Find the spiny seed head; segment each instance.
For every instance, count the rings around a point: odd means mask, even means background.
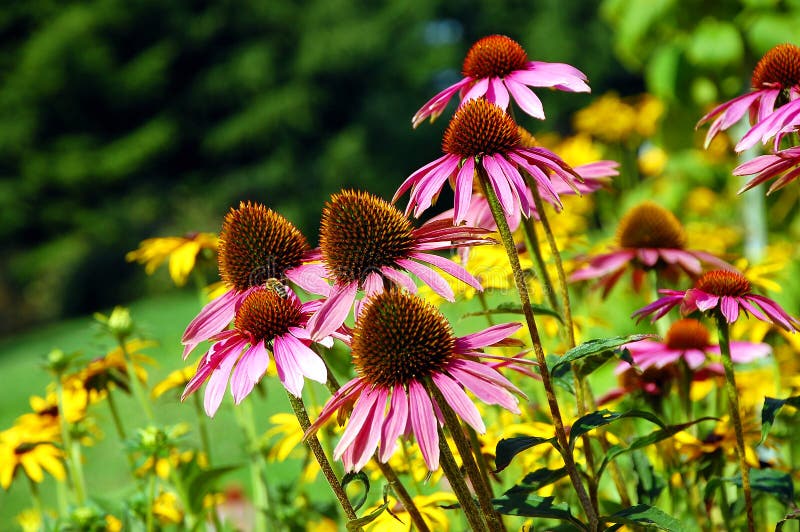
[[[525,70],[528,60],[527,55],[523,48],[515,41],[503,35],[491,35],[477,41],[468,52],[463,64],[462,72],[464,76],[476,79],[494,77],[504,77],[516,70]]]
[[[269,278],[284,279],[285,271],[301,264],[302,257],[310,248],[308,242],[299,230],[281,215],[260,204],[248,202],[241,202],[238,209],[233,209],[226,215],[220,235],[218,257],[220,275],[226,284],[239,291],[262,284]]]
[[[666,335],[665,342],[668,348],[677,350],[696,349],[704,349],[710,345],[710,335],[708,330],[700,321],[693,319],[687,318],[676,321],[670,328]]]
[[[504,154],[520,146],[521,138],[516,124],[512,118],[499,107],[482,98],[470,100],[462,105],[455,113],[444,134],[442,147],[445,153],[468,157],[497,153]]]
[[[285,299],[280,294],[268,289],[257,289],[250,293],[243,301],[236,314],[234,321],[235,328],[240,331],[249,333],[254,342],[263,341],[269,342],[277,336],[284,334],[292,327],[301,326],[302,316],[300,307],[296,299]]]
[[[397,385],[406,385],[413,379],[419,380],[436,372],[441,372],[453,355],[455,339],[448,321],[436,308],[418,297],[397,289],[392,289],[370,298],[363,309],[353,334],[352,349],[353,362],[360,376],[372,384],[389,387]]]
[[[345,190],[332,196],[323,209],[320,232],[320,249],[328,268],[340,282],[363,282],[369,273],[380,273],[380,268],[388,266],[396,266],[396,260],[407,257],[414,245],[413,227],[410,221],[395,207],[384,200],[367,192]]]
[[[767,52],[757,64],[752,74],[752,87],[756,89],[769,88],[775,88],[788,89],[794,86],[800,85],[800,47],[788,43],[778,45]]]
[[[668,210],[652,202],[644,202],[631,210],[623,217],[618,226],[617,235],[621,248],[644,248],[683,249],[686,243],[686,236],[682,226],[676,217]]]
[[[737,272],[729,270],[714,270],[704,274],[695,282],[695,288],[701,291],[717,296],[724,296],[739,297],[747,295],[751,292],[751,284],[743,275]]]

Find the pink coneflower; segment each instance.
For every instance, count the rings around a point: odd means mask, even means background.
[[[454,179],[453,185],[455,192],[454,223],[458,224],[464,221],[471,204],[475,171],[482,166],[507,217],[518,216],[520,208],[523,216],[529,216],[531,208],[528,191],[520,170],[527,172],[535,181],[543,198],[560,206],[560,199],[550,179],[552,173],[576,190],[575,179],[581,179],[561,158],[545,148],[526,146],[513,119],[499,107],[483,99],[468,101],[458,110],[445,131],[442,147],[445,155],[416,171],[404,181],[393,198],[393,203],[410,188],[411,192],[406,214],[413,210],[414,216],[418,216],[431,205],[448,179]]]
[[[319,301],[313,301],[303,304],[288,287],[276,288],[256,287],[247,291],[236,312],[233,328],[219,333],[212,337],[213,344],[203,357],[194,376],[188,383],[182,395],[182,400],[195,391],[207,380],[204,401],[205,412],[212,417],[219,407],[229,380],[234,401],[237,405],[249,394],[267,370],[269,363],[269,350],[273,354],[278,375],[285,388],[296,397],[300,397],[305,377],[324,384],[327,379],[327,369],[321,358],[309,347],[312,343],[305,327],[310,315],[319,305]]]
[[[320,249],[327,272],[325,277],[334,283],[329,296],[308,324],[314,338],[324,337],[340,327],[353,306],[359,288],[368,295],[383,291],[386,283],[392,283],[415,293],[416,287],[408,271],[430,286],[437,294],[450,301],[454,300],[453,290],[441,275],[428,266],[432,265],[478,290],[482,290],[479,281],[462,267],[448,259],[430,253],[428,251],[450,249],[460,246],[493,243],[491,239],[484,238],[490,231],[468,227],[454,227],[449,221],[429,222],[415,229],[409,219],[394,206],[372,194],[360,191],[343,191],[333,195],[323,210],[320,231]]]
[[[233,319],[237,309],[250,292],[272,279],[282,282],[291,281],[309,292],[320,295],[327,295],[328,285],[318,280],[324,269],[319,262],[319,251],[311,249],[306,239],[298,229],[281,215],[257,203],[241,202],[238,209],[233,209],[226,215],[220,235],[218,251],[219,274],[229,290],[206,305],[187,327],[181,340],[184,345],[184,358],[200,343],[207,340],[226,328]]]
[[[518,400],[513,394],[525,395],[490,365],[481,362],[482,348],[503,343],[521,325],[517,324],[496,325],[478,333],[456,338],[448,322],[436,308],[419,298],[401,290],[393,289],[367,299],[353,333],[352,356],[358,377],[348,382],[331,398],[307,433],[312,433],[338,411],[346,412],[352,407],[349,421],[334,452],[334,457],[342,460],[347,471],[359,471],[380,445],[379,460],[387,462],[395,450],[399,436],[414,434],[429,470],[437,470],[439,462],[439,443],[438,428],[442,423],[438,407],[432,399],[428,386],[437,387],[455,413],[479,433],[485,433],[485,426],[477,409],[463,389],[468,390],[487,404],[497,404],[515,413],[519,413]]]
[[[607,295],[626,270],[632,269],[634,290],[638,291],[641,287],[646,271],[655,270],[662,276],[674,282],[682,271],[693,278],[701,274],[703,262],[724,268],[730,266],[723,261],[706,252],[685,249],[686,237],[683,227],[675,216],[668,210],[652,202],[644,202],[626,213],[620,222],[617,231],[617,237],[619,248],[612,252],[591,258],[587,266],[574,272],[569,280],[574,281],[596,279],[603,288],[603,297]]]
[[[761,321],[770,322],[789,331],[797,331],[800,324],[797,319],[789,315],[773,300],[751,292],[751,284],[742,274],[731,270],[715,270],[703,274],[696,282],[694,288],[685,291],[669,290],[659,290],[663,297],[635,312],[634,316],[640,318],[653,313],[652,322],[657,320],[679,304],[682,315],[687,315],[695,311],[707,312],[719,310],[727,323],[735,323],[741,310],[752,315]]]
[[[740,176],[758,174],[740,189],[739,194],[773,178],[779,178],[770,187],[767,192],[768,195],[786,185],[800,176],[800,145],[767,155],[759,156],[736,167],[733,171],[733,175]]]
[[[754,145],[760,140],[764,142],[784,130],[800,123],[800,64],[800,48],[791,44],[781,44],[768,51],[759,62],[754,70],[751,81],[752,91],[722,104],[711,111],[698,122],[698,127],[712,119],[714,120],[707,134],[705,142],[706,148],[717,133],[734,125],[749,111],[750,121],[755,124],[736,146],[736,151],[742,151]]]
[[[463,101],[483,97],[505,110],[509,102],[509,94],[524,112],[542,120],[545,116],[540,99],[527,87],[550,87],[569,92],[590,92],[586,77],[581,71],[567,64],[529,61],[526,52],[518,43],[508,37],[500,35],[492,35],[478,40],[468,52],[463,64],[462,72],[464,76],[462,80],[439,93],[424,105],[411,119],[414,129],[429,117],[433,121],[441,114],[452,97],[459,91]]]

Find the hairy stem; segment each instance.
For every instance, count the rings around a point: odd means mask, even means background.
[[[439,436],[440,464],[458,500],[472,530],[476,532],[489,530],[466,484],[449,447],[444,432],[437,426]]]

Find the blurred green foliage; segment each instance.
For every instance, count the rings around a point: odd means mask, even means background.
[[[341,0],[214,2],[179,2],[103,0],[65,1],[35,0],[4,4],[0,12],[0,234],[6,257],[0,264],[0,333],[37,321],[102,308],[138,297],[144,289],[160,288],[144,282],[139,266],[125,264],[123,255],[145,237],[218,230],[226,209],[244,199],[260,200],[295,221],[314,242],[320,209],[329,195],[344,187],[367,188],[388,198],[409,172],[437,156],[446,118],[412,133],[409,118],[430,96],[457,79],[463,55],[476,38],[501,31],[520,41],[534,59],[573,63],[588,73],[595,89],[631,81],[613,60],[609,30],[599,21],[593,3],[532,2],[475,0],[453,3],[440,1],[352,2]],[[551,128],[568,124],[568,110],[587,104],[588,95],[543,94]]]

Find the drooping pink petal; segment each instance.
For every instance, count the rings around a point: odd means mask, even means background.
[[[220,405],[226,388],[228,383],[231,371],[237,359],[237,356],[227,356],[222,360],[217,368],[211,373],[206,386],[204,398],[204,407],[205,411],[209,417],[213,418]]]
[[[264,345],[263,341],[260,341],[245,350],[234,370],[231,379],[231,389],[234,399],[235,404],[240,404],[243,399],[250,393],[257,382],[259,381],[266,371],[269,363],[269,357]]]
[[[481,78],[474,83],[467,91],[462,100],[461,105],[472,99],[476,99],[481,97],[485,95],[488,89],[489,85],[489,78]]]
[[[656,249],[641,248],[637,250],[637,257],[645,266],[652,267],[657,263],[659,257],[659,253]]]
[[[397,285],[405,289],[411,293],[417,294],[417,289],[416,285],[410,277],[404,273],[388,266],[383,266],[381,271],[385,277]]]
[[[693,306],[694,307],[703,312],[713,309],[719,304],[719,296],[706,293],[696,289],[687,290],[685,302],[691,301],[691,304],[687,304],[685,313],[691,312]]]
[[[574,272],[570,277],[570,281],[574,282],[583,280],[599,278],[626,266],[634,256],[635,252],[631,250],[620,250],[611,253],[597,256],[592,258],[589,265]]]
[[[510,336],[523,326],[519,323],[506,323],[492,326],[482,331],[464,336],[456,339],[454,349],[458,352],[468,351],[485,347],[490,346]]]
[[[529,86],[538,87],[550,87],[569,92],[591,92],[590,88],[585,82],[587,78],[584,73],[568,64],[537,61],[529,61],[525,70],[518,70],[514,71],[506,77]]]
[[[541,101],[527,86],[514,80],[511,76],[505,79],[505,84],[515,101],[525,113],[535,118],[545,120],[545,115]]]
[[[303,264],[297,267],[286,270],[285,274],[288,279],[304,290],[312,294],[324,296],[328,296],[330,292],[330,286],[327,281],[328,273],[324,265],[320,263],[313,263],[309,264]]]
[[[729,296],[722,296],[720,299],[720,308],[723,315],[728,323],[734,323],[738,317],[739,311],[739,305],[737,301],[737,298]]]
[[[486,100],[505,110],[507,109],[509,101],[509,95],[507,90],[503,83],[502,79],[498,77],[490,77],[489,84],[485,96]]]
[[[461,364],[453,363],[448,366],[447,370],[450,375],[469,390],[482,401],[487,404],[496,404],[514,413],[520,413],[518,404],[518,400],[507,388],[498,385],[493,382],[463,368]]]
[[[453,221],[456,225],[466,220],[466,213],[469,208],[472,195],[472,191],[474,175],[474,158],[469,156],[465,161],[458,173],[456,178],[454,204],[454,214]]]
[[[311,333],[311,337],[316,340],[328,336],[339,328],[345,321],[353,305],[358,287],[356,281],[344,284],[335,284],[328,299],[323,304],[317,312],[309,319],[307,327]]]
[[[215,334],[225,329],[235,316],[236,305],[240,300],[240,294],[233,290],[229,290],[204,306],[200,312],[188,325],[182,337],[182,342],[185,346],[183,354],[184,360],[188,357],[189,353],[200,343],[208,339]]]
[[[445,299],[452,302],[455,298],[453,290],[444,278],[432,269],[412,260],[406,259],[397,259],[397,265],[406,269],[415,275],[432,289],[432,290]]]
[[[376,387],[375,392],[376,398],[372,409],[360,432],[351,446],[353,453],[353,462],[352,471],[360,471],[373,455],[377,448],[382,433],[381,428],[382,427],[388,394],[388,389],[384,387]]]
[[[493,189],[497,196],[499,202],[503,208],[503,211],[508,215],[512,215],[516,210],[512,192],[506,177],[498,163],[491,157],[483,157],[482,163]]]
[[[348,447],[352,445],[359,433],[363,430],[371,431],[374,428],[366,424],[380,396],[377,390],[368,388],[363,391],[355,404],[344,432],[339,442],[334,450],[334,458],[339,459]],[[380,434],[379,427],[376,431]]]
[[[408,386],[409,398],[409,416],[414,434],[416,438],[424,460],[429,470],[434,472],[439,466],[439,437],[436,419],[430,399],[422,384],[412,379]]]
[[[495,154],[493,157],[505,174],[523,214],[527,217],[529,216],[532,208],[532,198],[523,178],[516,167],[512,164],[501,154]]]
[[[407,396],[402,386],[397,386],[393,388],[389,411],[383,425],[381,435],[381,446],[379,458],[381,462],[387,462],[397,448],[397,440],[404,431],[408,421],[409,409]]]
[[[766,313],[773,322],[778,325],[789,331],[798,331],[798,320],[791,316],[773,301],[766,297],[754,294],[749,294],[746,298],[757,303],[764,313]]]
[[[418,217],[428,208],[432,205],[434,198],[438,195],[448,178],[457,170],[459,162],[459,157],[454,155],[446,155],[443,159],[439,167],[429,175],[420,180],[418,184],[411,192],[409,204],[406,210],[407,215],[413,206],[414,216]]]
[[[305,438],[317,431],[325,422],[345,404],[353,400],[361,395],[363,390],[369,386],[362,378],[356,377],[345,384],[330,398],[324,406],[318,418],[311,425],[304,435]]]
[[[484,291],[480,281],[469,273],[466,269],[450,260],[440,256],[427,253],[413,252],[409,254],[410,257],[433,265],[449,274],[459,280],[469,285],[480,292]]]
[[[304,343],[289,333],[276,337],[274,344],[277,350],[277,344],[281,343],[293,357],[299,370],[302,375],[318,383],[325,384],[327,380],[327,368],[321,357]]]
[[[485,433],[486,429],[478,410],[460,386],[453,380],[449,377],[439,372],[432,373],[432,382],[438,387],[448,404],[455,412],[459,416],[476,431],[481,434]]]
[[[441,114],[454,94],[473,81],[472,77],[466,77],[455,84],[448,87],[434,96],[419,109],[412,119],[412,127],[416,128],[429,117],[433,121]]]
[[[436,171],[439,167],[450,155],[446,154],[427,164],[413,173],[407,178],[404,181],[395,193],[392,199],[391,203],[395,203],[406,191],[425,177],[430,174]],[[410,206],[405,213],[407,214],[410,209]]]

